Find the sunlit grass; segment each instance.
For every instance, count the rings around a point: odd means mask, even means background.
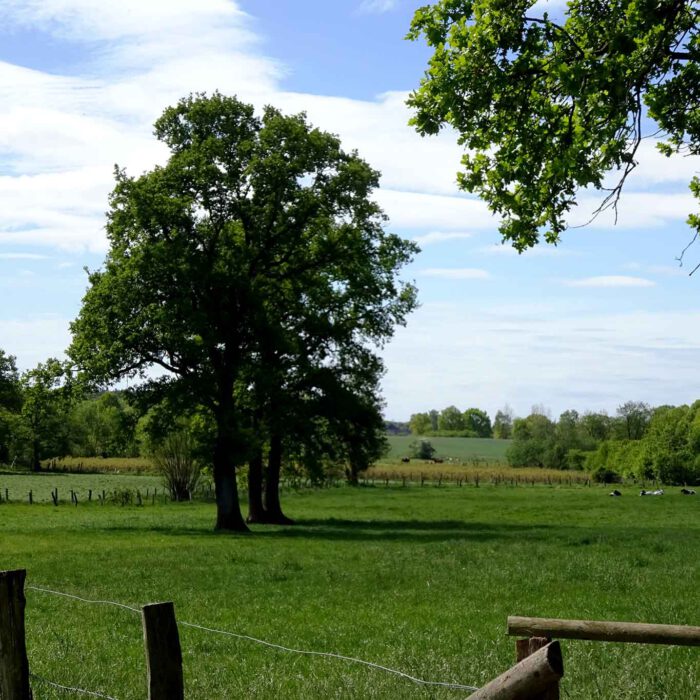
[[[483,438],[437,437],[427,437],[431,444],[435,448],[437,457],[444,458],[451,458],[469,463],[475,462],[506,462],[506,452],[512,441]],[[400,435],[398,436],[387,436],[390,448],[388,459],[393,460],[410,456],[410,444],[417,439],[414,435]]]
[[[242,633],[290,646],[356,656],[429,679],[480,685],[512,665],[515,643],[504,632],[508,614],[700,625],[697,606],[700,500],[673,491],[661,498],[640,499],[630,487],[621,498],[609,498],[605,487],[512,486],[484,484],[480,486],[339,488],[285,495],[286,509],[300,524],[287,528],[257,526],[252,537],[213,534],[214,506],[204,503],[139,507],[0,504],[0,569],[27,568],[28,584],[137,606],[151,601],[174,600],[178,619]],[[180,628],[189,698],[463,698],[469,693],[416,687],[406,680],[336,660],[299,656],[188,628]],[[121,609],[89,605],[27,590],[28,645],[32,672],[60,683],[104,692],[122,700],[146,696],[142,635],[139,617]],[[698,649],[562,641],[566,673],[562,698],[680,700],[698,697]],[[37,700],[67,697],[36,682]]]

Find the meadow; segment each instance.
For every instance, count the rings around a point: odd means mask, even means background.
[[[436,451],[435,456],[444,459],[450,459],[467,462],[495,462],[504,463],[506,459],[506,452],[513,440],[499,440],[487,438],[433,437],[427,437]],[[414,435],[389,435],[388,440],[390,449],[387,459],[391,461],[410,456],[410,444],[417,439]]]
[[[662,498],[640,499],[634,487],[623,487],[623,498],[609,498],[603,486],[482,486],[342,487],[285,493],[285,508],[299,523],[293,527],[255,527],[253,535],[214,534],[214,506],[203,502],[136,507],[80,502],[79,506],[12,503],[0,505],[0,569],[27,568],[28,584],[98,600],[111,600],[137,607],[148,602],[174,600],[179,620],[254,637],[293,648],[338,653],[378,663],[424,679],[479,686],[513,665],[515,642],[504,634],[508,614],[699,625],[697,552],[700,545],[700,501],[671,490]],[[186,688],[189,698],[465,698],[469,691],[417,685],[401,677],[337,659],[294,654],[240,639],[180,626]],[[128,700],[145,696],[144,656],[139,615],[120,608],[84,603],[28,588],[27,593],[28,646],[36,700],[68,698],[39,678]],[[562,698],[687,699],[699,696],[698,649],[562,641],[565,669]],[[39,481],[44,475],[20,478]]]

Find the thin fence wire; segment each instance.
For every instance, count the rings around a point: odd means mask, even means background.
[[[49,686],[68,692],[75,694],[80,694],[98,698],[102,698],[106,700],[118,700],[114,697],[97,691],[92,691],[75,687],[66,686],[49,680],[39,675],[30,672],[30,676],[33,680],[37,680]]]
[[[182,621],[177,621],[180,625],[205,631],[250,641],[275,649],[296,654],[318,656],[348,661],[393,674],[421,685],[432,686],[439,686],[457,690],[479,690],[477,687],[448,682],[430,681],[418,678],[398,670],[360,659],[335,653],[296,649],[273,643],[250,636],[207,627]]]
[[[141,610],[137,608],[117,602],[104,600],[94,600],[88,599],[75,595],[30,585],[25,588],[51,594],[77,600],[85,603],[92,604],[109,605],[125,609],[138,614],[141,614]]]
[[[211,633],[218,634],[248,641],[289,653],[330,658],[346,661],[389,673],[422,686],[442,687],[455,690],[464,690],[475,691],[480,687],[449,682],[425,680],[392,668],[357,658],[331,652],[298,649],[289,647],[246,635],[178,620],[179,625]],[[25,586],[28,589],[76,600],[84,603],[111,606],[117,607],[140,615],[142,611],[137,608],[114,601],[104,600],[94,600],[42,587],[32,586]]]

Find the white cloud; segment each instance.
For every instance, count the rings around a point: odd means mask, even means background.
[[[359,8],[361,12],[368,13],[384,13],[395,9],[398,5],[398,0],[362,0]]]
[[[674,184],[683,185],[685,189],[692,178],[700,172],[700,156],[692,156],[677,154],[667,157],[660,152],[657,146],[661,141],[654,139],[645,139],[640,144],[635,155],[635,159],[638,163],[627,178],[624,187],[624,192],[628,193],[637,190],[645,190],[651,186],[666,184]],[[619,172],[610,172],[604,180],[604,187],[614,187],[619,181],[620,176]]]
[[[665,276],[670,277],[684,277],[689,274],[690,270],[677,264],[675,265],[660,265],[656,264],[650,265],[644,265],[635,261],[631,261],[623,265],[623,268],[630,270],[641,271],[648,274]]]
[[[3,349],[9,354],[16,355],[20,369],[25,370],[34,366],[39,362],[43,362],[49,357],[62,357],[71,340],[69,330],[69,320],[55,316],[49,316],[20,320],[10,320],[0,319],[0,336],[3,340]]]
[[[38,26],[70,39],[88,42],[99,39],[112,40],[153,35],[157,37],[171,33],[189,33],[192,28],[207,27],[229,20],[240,20],[244,15],[234,3],[227,0],[151,0],[120,0],[114,3],[107,0],[3,0],[1,15],[9,23],[21,26],[34,27]]]
[[[428,233],[414,236],[412,239],[422,247],[428,246],[433,244],[456,240],[464,240],[472,237],[473,233],[455,231],[451,232],[437,231],[433,231]]]
[[[553,409],[553,416],[568,408],[614,411],[625,400],[644,400],[654,405],[691,402],[700,397],[700,377],[695,369],[700,348],[700,312],[669,312],[597,313],[580,308],[574,312],[567,301],[482,308],[478,304],[452,303],[426,303],[410,317],[407,328],[400,328],[384,354],[388,370],[383,386],[388,405],[387,417],[406,420],[411,413],[450,405],[483,407],[492,415],[508,401],[519,415],[526,415],[533,404],[542,402]]]
[[[610,275],[612,276],[596,276],[578,279],[563,280],[563,284],[570,287],[593,288],[619,288],[642,287],[652,287],[656,284],[654,281],[640,277],[630,276]]]
[[[42,27],[46,32],[83,43],[93,56],[83,76],[53,75],[0,62],[0,157],[7,180],[0,181],[0,205],[7,214],[0,228],[0,242],[29,242],[73,249],[104,250],[105,240],[101,230],[115,161],[135,174],[164,161],[168,151],[151,136],[151,125],[162,109],[192,91],[235,93],[259,106],[271,102],[290,112],[305,110],[315,125],[340,135],[345,149],[357,148],[362,156],[382,172],[382,189],[376,196],[392,220],[392,227],[407,230],[425,229],[449,233],[453,241],[460,230],[494,228],[498,221],[479,199],[458,194],[455,179],[462,153],[455,134],[448,129],[433,138],[420,138],[410,126],[405,92],[387,92],[370,101],[280,91],[278,85],[285,68],[262,55],[247,15],[231,0],[163,0],[114,2],[90,0],[4,0],[0,13],[7,26]],[[656,194],[626,193],[621,203],[619,225],[627,227],[653,227],[684,219],[696,206],[689,194]],[[687,181],[687,171],[680,179],[677,166],[671,166],[645,142],[644,148],[655,160],[651,172],[664,182]],[[595,193],[585,195],[571,223],[582,223],[601,200]],[[612,214],[602,215],[593,225],[606,228],[612,224]],[[422,241],[426,246],[439,240],[435,235]],[[32,180],[40,175],[56,175],[54,179]]]
[[[568,220],[571,226],[587,225],[595,229],[608,228],[659,228],[674,222],[684,222],[690,213],[697,210],[697,202],[690,193],[644,192],[633,192],[625,190],[619,201],[617,222],[615,222],[615,212],[611,209],[606,210],[591,221],[592,215],[601,204],[606,194],[601,193],[585,192],[579,197],[578,206],[571,213]]]
[[[419,275],[425,277],[431,277],[456,280],[463,280],[486,279],[490,277],[489,273],[486,270],[474,268],[429,268],[419,271]]]
[[[651,265],[647,267],[648,272],[652,274],[674,277],[684,277],[689,274],[690,270],[677,265],[672,266],[670,265]]]
[[[391,226],[403,229],[423,229],[435,226],[445,229],[463,230],[465,226],[472,228],[493,228],[496,222],[484,203],[478,199],[463,197],[454,197],[408,192],[382,188],[376,194],[376,198],[390,219]]]
[[[16,253],[8,252],[4,253],[0,252],[0,260],[43,260],[48,258],[48,256],[39,254],[27,253]]]
[[[486,254],[513,257],[549,257],[579,255],[581,254],[577,251],[558,247],[551,245],[542,245],[528,249],[520,253],[507,242],[502,244],[495,244],[479,248],[479,252]]]

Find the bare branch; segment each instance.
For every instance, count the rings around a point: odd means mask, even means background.
[[[691,246],[695,243],[698,238],[698,231],[693,236],[691,240],[684,248],[681,253],[676,259],[680,264],[681,268],[682,267],[685,254]],[[693,275],[692,271],[690,274]]]

